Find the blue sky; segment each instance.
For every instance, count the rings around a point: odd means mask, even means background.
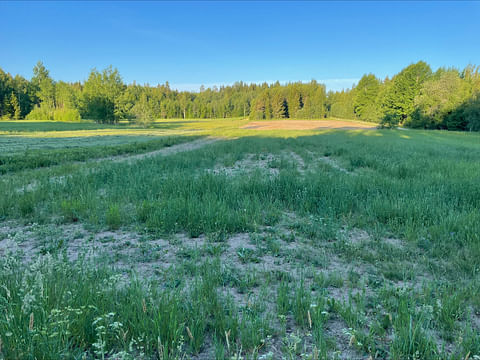
[[[0,1],[0,67],[5,71],[31,78],[33,65],[39,60],[43,61],[54,79],[69,81],[84,80],[92,68],[102,69],[110,64],[118,68],[125,82],[149,83],[153,85],[167,81],[174,87],[182,89],[198,89],[199,85],[227,84],[240,80],[251,82],[291,81],[316,79],[334,90],[348,87],[365,73],[373,73],[382,78],[393,75],[412,62],[424,59],[435,69],[441,66],[463,67],[470,63],[480,64],[480,2],[254,2],[250,1],[240,2],[152,2],[4,2]]]

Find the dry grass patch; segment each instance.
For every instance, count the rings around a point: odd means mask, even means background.
[[[357,130],[376,129],[376,127],[372,124],[351,121],[333,120],[266,120],[264,121],[253,121],[241,127],[243,129],[266,130],[307,130],[330,129]]]

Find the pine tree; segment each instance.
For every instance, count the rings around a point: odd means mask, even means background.
[[[272,114],[273,118],[278,119],[282,119],[288,117],[288,106],[285,98],[283,97],[281,93],[277,92],[273,95],[271,104],[272,108]]]
[[[255,120],[260,120],[265,119],[265,113],[266,107],[265,100],[263,96],[259,96],[256,100],[254,105],[252,108],[250,115],[250,119]]]
[[[2,108],[2,116],[6,116],[7,118],[11,118],[12,116],[13,111],[12,110],[11,102],[8,96],[6,96],[3,101]]]

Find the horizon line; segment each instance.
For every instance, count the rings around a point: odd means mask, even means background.
[[[293,80],[273,80],[251,81],[243,81],[241,80],[230,82],[196,83],[169,83],[170,88],[179,91],[199,92],[202,85],[206,89],[213,89],[214,87],[231,86],[237,83],[242,82],[249,85],[254,84],[262,84],[266,83],[270,85],[278,82],[282,85],[299,82],[304,83],[308,83],[314,80],[321,84],[325,85],[327,91],[338,91],[350,89],[361,79],[359,78],[334,78],[330,79]]]

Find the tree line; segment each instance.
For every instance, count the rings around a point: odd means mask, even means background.
[[[366,121],[394,127],[400,125],[416,128],[480,131],[480,67],[468,66],[462,70],[451,68],[441,68],[434,72],[426,62],[420,61],[406,67],[391,78],[380,79],[372,74],[366,74],[351,89],[327,92],[325,86],[313,80],[308,83],[296,82],[285,84],[276,83],[250,84],[238,81],[232,85],[208,88],[202,86],[199,92],[179,91],[170,88],[169,83],[155,86],[124,83],[117,69],[109,67],[101,71],[92,69],[86,81],[71,83],[53,80],[45,66],[39,61],[33,69],[33,77],[28,80],[19,75],[13,76],[0,69],[0,118],[72,121],[90,119],[104,123],[115,123],[121,120],[135,121],[146,126],[155,119],[182,118],[212,118],[247,117],[254,120],[271,119],[314,119],[334,117]]]
[[[349,90],[328,94],[329,104],[328,112],[331,116],[375,122],[385,126],[394,127],[400,125],[415,128],[480,131],[480,67],[470,65],[461,71],[454,68],[440,68],[434,73],[427,63],[420,61],[405,68],[391,78],[380,80],[372,74],[364,75],[355,87]]]

